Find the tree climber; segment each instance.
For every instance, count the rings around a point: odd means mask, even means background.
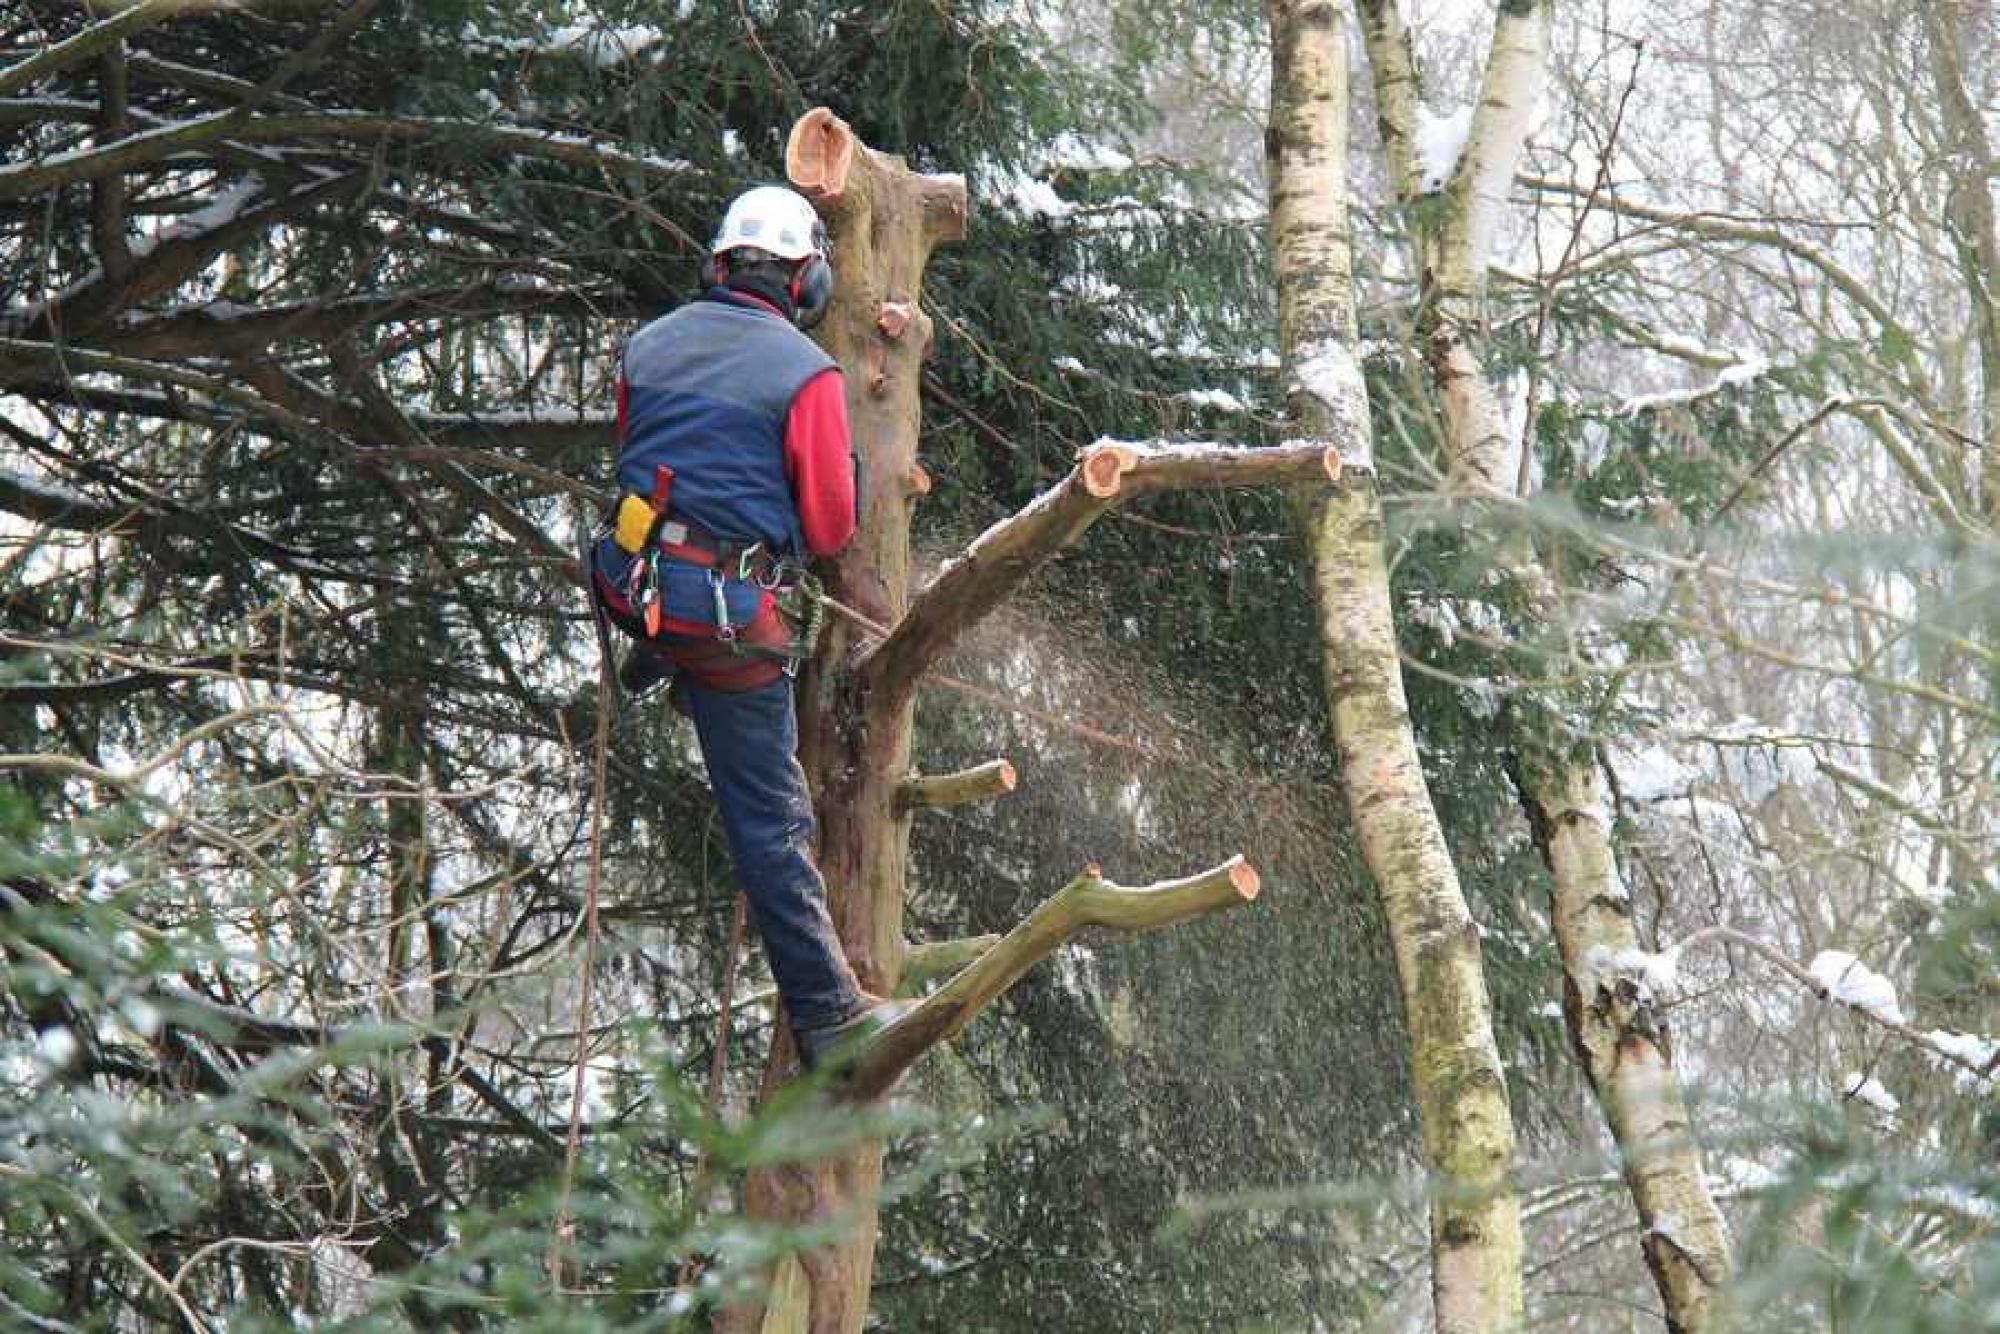
[[[674,704],[693,718],[733,861],[807,1068],[839,1046],[891,1021],[900,1008],[861,990],[834,931],[813,851],[816,822],[799,760],[792,675],[813,649],[820,607],[804,559],[837,554],[856,528],[855,473],[841,370],[804,332],[823,319],[834,285],[825,232],[808,200],[787,188],[761,185],[731,202],[702,269],[703,296],[643,327],[624,346],[618,389],[618,509],[592,549],[594,595],[610,621],[636,641],[620,672],[620,682],[637,698],[671,679]]]

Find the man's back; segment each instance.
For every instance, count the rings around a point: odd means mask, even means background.
[[[648,325],[630,340],[624,353],[625,428],[618,469],[620,491],[653,494],[659,465],[673,470],[671,508],[676,516],[724,539],[765,542],[780,550],[798,551],[803,544],[786,456],[787,418],[800,389],[835,363],[779,314],[726,297],[711,296],[691,303]]]

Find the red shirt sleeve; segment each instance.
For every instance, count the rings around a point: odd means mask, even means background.
[[[785,444],[786,467],[808,551],[815,557],[831,556],[844,547],[857,527],[855,481],[843,377],[838,368],[829,368],[809,380],[795,396],[788,417]]]

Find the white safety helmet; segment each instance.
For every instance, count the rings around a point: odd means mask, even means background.
[[[729,206],[702,266],[701,281],[706,288],[724,280],[730,267],[729,254],[739,250],[756,252],[760,257],[774,257],[792,266],[788,288],[793,322],[801,329],[812,330],[824,318],[833,294],[834,280],[826,232],[811,204],[800,194],[781,186],[758,186],[739,195]]]
[[[757,186],[737,196],[729,205],[709,252],[716,256],[741,247],[752,247],[787,260],[800,260],[825,253],[824,232],[813,207],[802,195],[781,186]]]

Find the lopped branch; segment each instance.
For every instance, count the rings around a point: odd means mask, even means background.
[[[1138,888],[1124,888],[1104,880],[1095,866],[1086,869],[971,964],[891,1026],[878,1033],[859,1050],[840,1087],[843,1096],[861,1101],[879,1097],[929,1049],[959,1033],[978,1013],[1022,977],[1035,964],[1086,927],[1098,926],[1121,930],[1146,930],[1166,927],[1252,901],[1261,889],[1257,871],[1239,856],[1194,876]]]
[[[901,161],[863,146],[848,124],[823,105],[809,110],[794,123],[787,140],[786,171],[792,184],[823,207],[837,211],[843,207],[852,186],[857,183],[856,167],[871,173]],[[965,181],[960,175],[913,175],[914,200],[921,212],[926,251],[937,244],[962,240],[966,233],[968,207]]]
[[[969,769],[943,775],[912,775],[899,785],[895,798],[895,809],[899,814],[918,809],[938,809],[991,800],[1011,793],[1017,785],[1017,772],[1008,760],[1000,758]]]
[[[903,967],[894,992],[899,998],[919,995],[934,979],[957,972],[997,945],[1003,939],[996,933],[906,945]]]
[[[1338,481],[1341,458],[1336,448],[1320,442],[1292,443],[1274,448],[1239,448],[1207,444],[1167,445],[1102,439],[1080,452],[1077,465],[1069,475],[1010,517],[988,529],[925,586],[887,636],[864,654],[858,668],[885,698],[904,698],[926,671],[953,646],[962,634],[1009,596],[1051,557],[1077,540],[1099,517],[1128,497],[1170,490]]]

